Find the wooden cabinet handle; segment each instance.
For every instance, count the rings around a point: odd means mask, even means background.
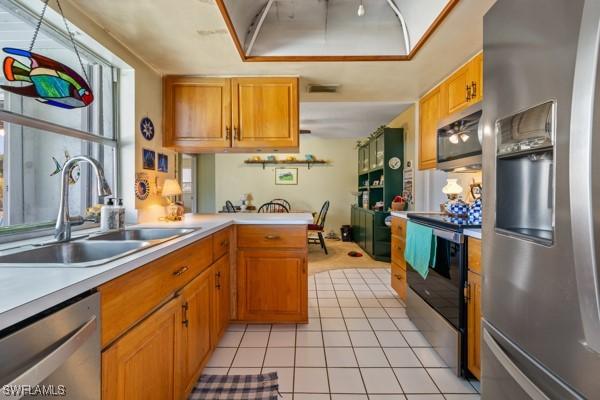
[[[275,240],[280,239],[280,236],[275,234],[267,234],[269,235],[265,235],[265,239],[270,240]]]
[[[222,273],[218,272],[215,274],[216,278],[216,288],[219,289],[221,288],[220,282],[221,274]]]
[[[223,247],[227,247],[225,246],[229,245],[229,241],[227,239],[223,239],[225,240],[221,241],[220,246]]]
[[[470,292],[471,285],[468,283],[466,283],[464,289],[463,287],[463,291],[464,299],[465,303],[469,303],[471,299]]]
[[[180,276],[186,272],[189,268],[186,266],[184,266],[182,267],[176,271],[173,272],[173,276],[177,276],[176,277]]]
[[[186,302],[182,304],[182,310],[183,314],[182,323],[186,328],[189,326],[189,321],[187,315],[187,313],[189,306],[187,302]]]
[[[398,274],[396,274],[394,275],[396,279],[401,280],[402,280],[402,276]]]
[[[231,132],[231,128],[227,126],[226,129],[226,140],[230,140]]]
[[[476,96],[477,85],[475,81],[472,81],[472,90],[471,94],[472,98],[475,98]]]
[[[241,136],[240,131],[241,130],[237,128],[239,127],[234,127],[233,130],[234,133],[233,138],[234,140],[238,140],[239,141]]]
[[[471,86],[467,84],[466,87],[466,100],[468,103],[471,99]]]

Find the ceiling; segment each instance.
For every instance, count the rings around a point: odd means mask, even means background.
[[[78,8],[96,22],[159,73],[167,74],[214,75],[297,75],[301,77],[300,97],[302,102],[316,102],[405,103],[414,101],[482,48],[483,30],[483,15],[496,0],[460,0],[423,47],[411,61],[327,62],[242,62],[220,11],[213,0],[180,0],[174,8],[172,0],[141,1],[137,0],[64,0]],[[310,84],[339,84],[339,90],[335,93],[308,93],[306,87]],[[319,106],[306,108],[303,103],[301,118],[313,119],[309,110],[318,110]],[[365,132],[366,135],[382,123],[378,123]],[[323,126],[335,124],[325,121]]]
[[[309,129],[314,136],[333,138],[366,137],[378,127],[386,124],[411,104],[391,102],[302,102],[300,109],[300,123],[301,129]]]

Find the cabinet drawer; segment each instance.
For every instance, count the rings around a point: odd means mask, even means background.
[[[405,251],[406,243],[404,239],[399,237],[394,236],[392,237],[391,246],[392,262],[398,264],[405,265],[404,253]]]
[[[406,232],[407,220],[403,218],[397,217],[393,217],[392,220],[392,232],[391,230],[392,235],[397,236],[404,239],[406,238]]]
[[[239,248],[306,248],[307,244],[307,225],[298,225],[294,226],[286,225],[237,225],[237,243]]]
[[[391,266],[391,285],[393,289],[397,292],[400,297],[404,300],[406,299],[407,289],[406,270],[402,266],[392,263]]]
[[[213,235],[213,256],[215,261],[224,255],[229,253],[230,248],[231,236],[231,228],[228,227],[218,232]]]
[[[173,293],[180,289],[211,264],[213,259],[213,242],[211,236],[167,255],[102,285],[98,289],[101,295],[101,310],[103,321],[102,325],[101,340],[102,347],[104,347],[152,311]]]

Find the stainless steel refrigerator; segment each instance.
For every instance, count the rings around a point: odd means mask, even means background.
[[[598,68],[600,45],[600,0],[498,0],[484,17],[484,111],[481,128],[483,132],[484,206],[483,239],[484,280],[483,286],[482,400],[559,399],[600,399],[600,325],[598,264],[600,260],[600,76]]]

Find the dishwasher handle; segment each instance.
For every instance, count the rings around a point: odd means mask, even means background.
[[[71,357],[95,332],[97,328],[97,317],[94,315],[83,325],[55,349],[45,356],[39,361],[8,383],[1,386],[37,386],[55,371]],[[8,397],[0,390],[0,399],[15,399],[14,394]]]

